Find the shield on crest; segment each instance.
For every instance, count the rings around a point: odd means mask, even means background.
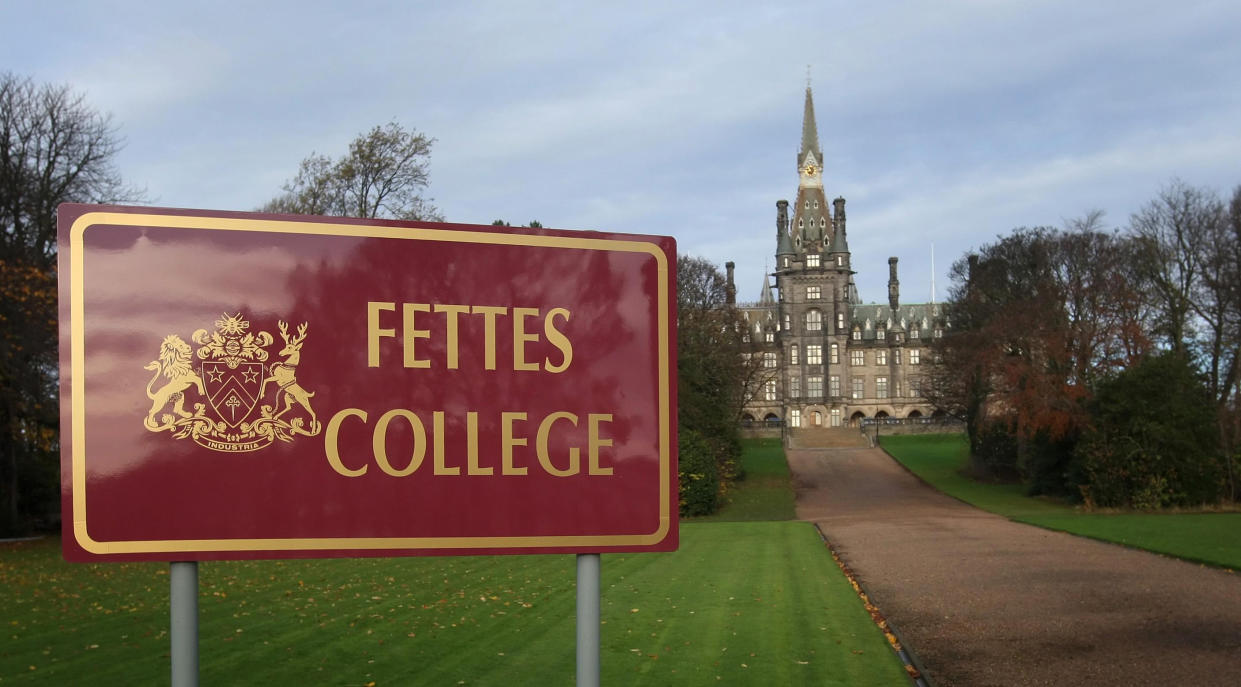
[[[202,378],[211,406],[215,411],[218,418],[231,427],[237,427],[249,418],[258,403],[264,372],[263,364],[256,362],[242,362],[231,368],[226,362],[203,362],[202,367]]]

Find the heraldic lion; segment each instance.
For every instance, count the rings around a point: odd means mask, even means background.
[[[144,369],[156,371],[146,390],[152,405],[145,422],[147,428],[153,430],[161,429],[156,419],[157,414],[171,402],[175,403],[173,410],[182,418],[188,418],[193,415],[184,409],[184,390],[192,386],[196,387],[201,395],[206,396],[203,381],[190,365],[192,348],[178,336],[174,334],[166,336],[161,345],[159,360],[150,362]],[[168,381],[157,390],[152,391],[152,387],[162,374]]]

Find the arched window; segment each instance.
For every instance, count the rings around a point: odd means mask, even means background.
[[[822,327],[822,317],[821,312],[817,309],[812,309],[807,312],[805,318],[807,331],[821,331]]]

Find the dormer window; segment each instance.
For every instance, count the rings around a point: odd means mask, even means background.
[[[862,333],[860,328],[855,327],[852,332],[852,339],[859,342],[862,338]]]
[[[876,331],[876,337],[878,340],[882,340],[886,339],[886,327],[879,327]]]

